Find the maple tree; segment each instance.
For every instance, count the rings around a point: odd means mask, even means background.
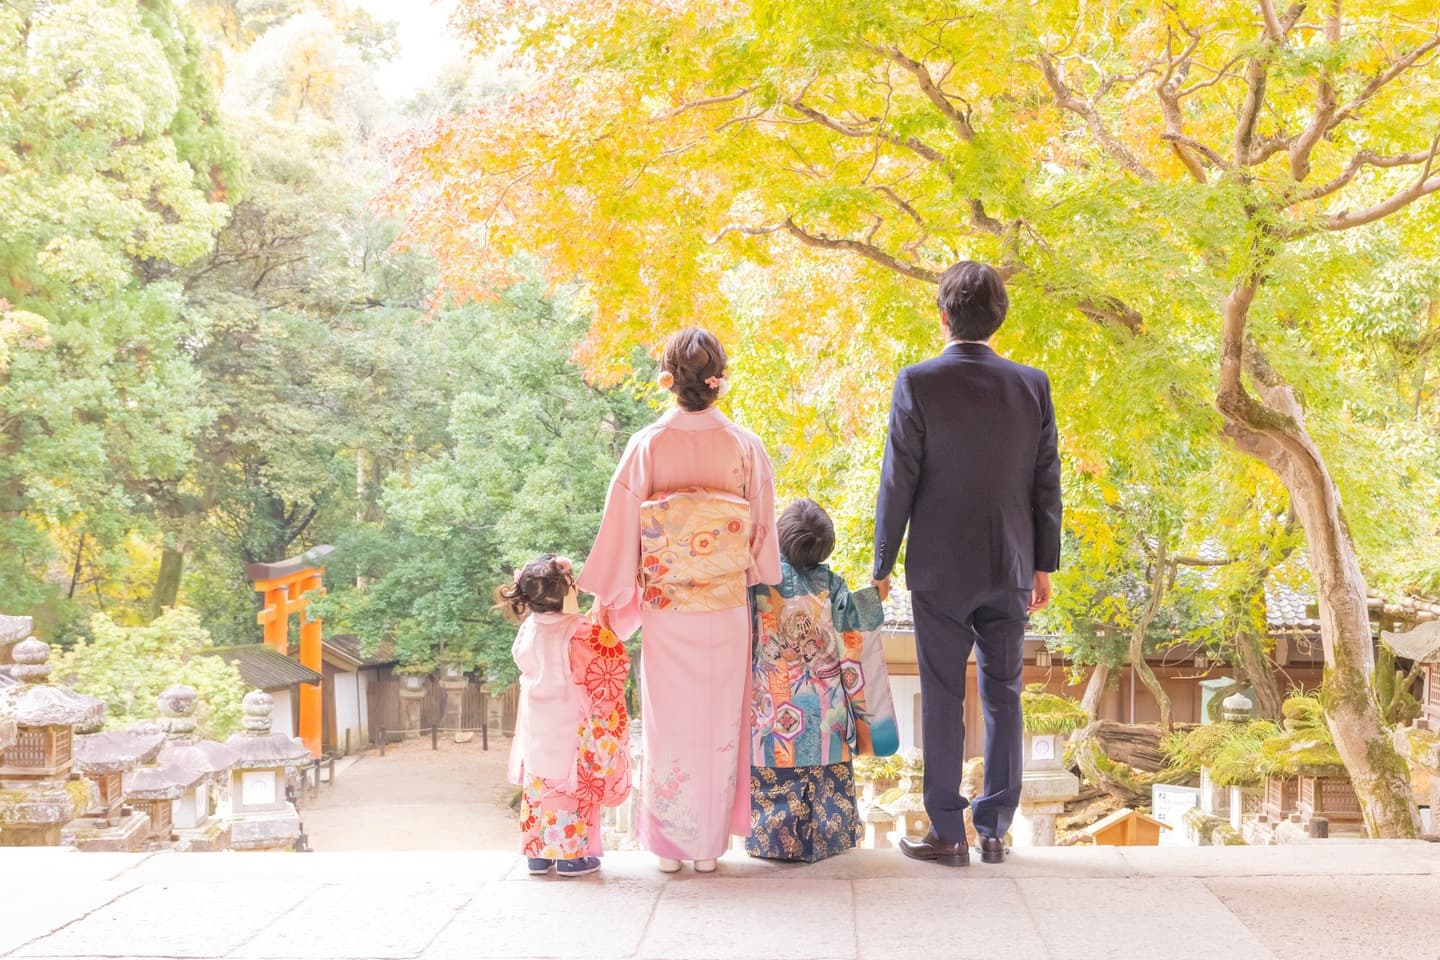
[[[511,49],[520,90],[418,131],[400,145],[390,204],[408,218],[402,241],[436,253],[445,295],[476,298],[508,279],[515,253],[535,253],[555,279],[587,281],[597,309],[582,356],[599,381],[616,378],[635,344],[652,347],[677,324],[703,322],[734,346],[734,411],[763,434],[780,461],[782,487],[830,496],[848,549],[862,554],[886,391],[896,366],[928,353],[938,341],[931,285],[948,262],[967,256],[1000,264],[1013,288],[1011,319],[997,341],[1003,352],[1051,371],[1067,472],[1116,489],[1109,466],[1144,461],[1149,446],[1225,440],[1264,464],[1296,513],[1316,586],[1327,666],[1326,716],[1376,836],[1413,836],[1418,824],[1402,763],[1391,748],[1370,686],[1374,662],[1360,554],[1382,579],[1398,575],[1397,557],[1435,536],[1437,434],[1380,397],[1355,290],[1422,292],[1413,276],[1377,273],[1394,249],[1434,240],[1440,101],[1422,93],[1437,80],[1440,21],[1431,2],[1397,0],[1380,8],[1210,0],[1120,7],[1069,2],[694,2],[469,0],[457,17],[479,45]],[[1409,338],[1421,354],[1433,348],[1424,335]]]

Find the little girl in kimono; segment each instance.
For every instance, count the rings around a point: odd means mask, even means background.
[[[531,875],[545,875],[553,868],[560,877],[580,877],[600,869],[601,844],[600,809],[621,803],[630,790],[628,724],[623,689],[630,665],[621,640],[581,615],[570,560],[547,554],[523,566],[513,582],[496,590],[497,607],[520,626],[511,654],[520,672],[520,695],[509,769],[510,781],[522,787],[521,815],[522,847]]]
[[[856,753],[887,755],[898,749],[898,734],[878,630],[885,616],[874,586],[851,592],[843,578],[823,563],[834,549],[835,531],[828,514],[812,500],[793,501],[777,518],[782,577],[779,585],[752,587],[756,625],[755,634],[751,752],[751,833],[745,851],[755,857],[812,862],[857,846],[863,831],[856,800],[851,760]]]

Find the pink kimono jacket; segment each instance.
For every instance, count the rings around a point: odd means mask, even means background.
[[[730,833],[749,835],[749,732],[750,620],[748,606],[700,613],[640,608],[641,504],[662,494],[698,486],[743,497],[751,506],[749,585],[778,582],[781,576],[774,513],[774,482],[769,458],[760,440],[713,408],[697,413],[673,410],[632,436],[611,484],[599,533],[577,584],[610,611],[612,628],[623,638],[643,626],[643,649],[640,657],[643,767],[637,832],[642,845],[660,855],[680,859],[712,859],[725,851]]]

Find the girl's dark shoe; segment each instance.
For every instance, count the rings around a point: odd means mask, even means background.
[[[546,875],[551,869],[555,867],[556,861],[551,859],[535,858],[528,858],[528,871],[531,876]]]
[[[599,871],[601,863],[599,857],[583,857],[575,859],[557,861],[556,871],[559,876],[569,878],[587,875]]]

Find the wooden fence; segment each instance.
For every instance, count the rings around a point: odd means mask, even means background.
[[[479,683],[471,679],[462,690],[447,689],[437,680],[425,679],[418,715],[406,707],[407,698],[400,696],[404,681],[399,678],[373,681],[368,687],[368,723],[370,744],[381,744],[383,731],[393,739],[397,733],[416,733],[437,727],[444,732],[477,731],[488,728],[489,734],[513,735],[519,688],[513,685],[493,695],[483,692]],[[451,698],[459,696],[461,700],[457,724],[451,709]]]

